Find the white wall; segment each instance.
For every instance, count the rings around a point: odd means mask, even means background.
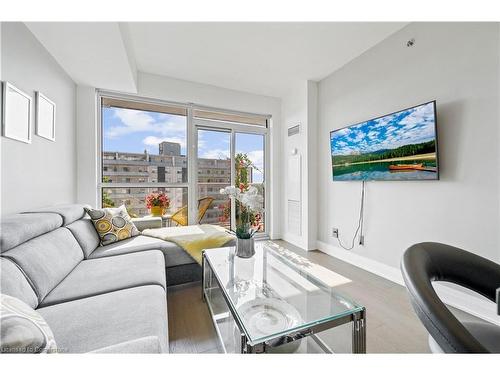
[[[499,184],[500,156],[498,145],[499,135],[499,25],[491,23],[414,23],[401,30],[319,83],[318,182],[319,218],[318,245],[320,249],[364,267],[374,269],[396,281],[400,281],[399,264],[404,250],[414,243],[425,241],[437,241],[463,248],[495,261],[500,262],[500,219]],[[344,242],[351,238],[355,230],[360,198],[360,182],[332,182],[329,139],[328,134],[332,130],[434,99],[437,99],[437,111],[440,181],[367,182],[365,225],[365,246],[356,246],[352,253],[341,250],[330,234],[332,227],[337,227]],[[416,42],[413,48],[406,48],[406,40],[414,37]],[[469,306],[468,311],[473,313],[476,306]]]
[[[27,144],[2,137],[1,142],[2,190],[1,195],[2,215],[51,204],[75,202],[76,196],[75,91],[74,83],[30,32],[22,23],[11,23],[3,22],[1,26],[1,80],[8,81],[33,97],[32,108],[34,112],[35,91],[40,91],[56,103],[56,141],[52,142],[35,135],[35,118],[32,119],[32,144]]]
[[[282,99],[282,109],[283,129],[282,136],[284,148],[282,157],[284,174],[283,179],[284,184],[282,201],[283,211],[283,238],[288,241],[306,250],[316,249],[317,229],[317,141],[317,108],[318,90],[317,83],[312,81],[303,81],[292,89]],[[291,151],[295,148],[301,159],[301,199],[300,203],[301,209],[300,218],[301,228],[300,235],[288,227],[288,217],[295,214],[288,212],[288,178],[290,174],[288,162],[292,156]],[[299,124],[301,133],[288,137],[287,129]]]
[[[78,141],[76,150],[77,156],[77,201],[83,203],[87,203],[96,207],[98,198],[96,186],[96,182],[99,174],[97,156],[99,151],[97,141],[98,132],[97,131],[97,120],[96,95],[95,88],[78,85],[76,93],[76,119],[77,127],[76,132]]]
[[[150,74],[138,72],[138,96],[184,103],[190,103],[239,111],[271,115],[271,169],[271,204],[270,209],[272,221],[270,231],[271,238],[281,238],[281,201],[280,197],[282,173],[281,168],[281,127],[281,103],[280,99],[232,90]],[[78,163],[79,171],[78,181],[93,181],[94,185],[82,186],[78,193],[78,201],[96,205],[95,186],[96,177],[98,173],[96,164],[97,150],[93,148],[89,150],[90,144],[95,143],[95,131],[93,119],[94,113],[89,116],[85,114],[93,99],[95,104],[95,93],[93,89],[86,88],[82,90],[78,89],[78,114],[82,113],[78,118],[79,149],[78,153],[79,157]]]
[[[367,183],[365,234],[366,246],[356,248],[354,252],[397,268],[402,254],[409,245],[422,241],[438,241],[464,248],[496,261],[500,261],[499,214],[498,88],[498,24],[458,24],[448,23],[426,24],[419,23],[410,25],[370,50],[321,82],[319,86],[319,210],[319,240],[336,247],[336,242],[330,235],[332,226],[338,227],[344,241],[351,237],[356,224],[360,187],[360,182],[332,182],[329,139],[328,135],[331,130],[433,99],[437,99],[439,156],[441,181],[389,182],[371,182]],[[417,39],[414,48],[406,48],[405,41],[413,37]]]

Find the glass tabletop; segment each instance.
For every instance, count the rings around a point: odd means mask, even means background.
[[[363,306],[339,294],[336,288],[352,281],[270,241],[255,242],[256,253],[253,257],[246,259],[235,256],[235,247],[229,247],[205,250],[204,255],[219,285],[230,308],[249,342],[253,344],[272,341],[290,333],[309,328],[322,323],[338,319],[363,310]]]

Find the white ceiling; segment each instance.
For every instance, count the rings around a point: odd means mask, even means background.
[[[138,69],[142,71],[249,92],[279,97],[295,82],[302,80],[320,80],[404,26],[404,23],[128,23],[132,45]]]
[[[118,91],[134,91],[136,87],[135,79],[137,70],[232,89],[265,95],[280,97],[297,82],[305,80],[320,80],[403,27],[406,23],[237,23],[115,23],[27,23],[28,27],[77,83]]]
[[[118,91],[136,92],[136,79],[137,73],[133,56],[129,56],[126,43],[127,39],[126,31],[116,22],[91,23],[85,22],[27,22],[26,25],[30,30],[72,78],[78,84],[111,89]]]

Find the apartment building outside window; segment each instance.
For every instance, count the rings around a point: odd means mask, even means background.
[[[196,224],[198,200],[207,197],[213,198],[212,203],[201,219],[201,223],[217,224],[230,228],[236,214],[234,204],[226,196],[219,193],[220,189],[236,183],[238,172],[235,163],[244,156],[252,162],[245,174],[248,183],[254,185],[267,198],[266,178],[267,128],[268,118],[264,116],[235,114],[202,109],[187,105],[144,100],[126,96],[99,94],[101,130],[101,179],[97,184],[103,208],[124,205],[132,217],[141,217],[149,215],[145,200],[149,193],[159,191],[165,192],[172,202],[167,213],[171,215],[182,209],[188,209],[190,224]],[[260,221],[260,231],[265,232],[265,214]]]

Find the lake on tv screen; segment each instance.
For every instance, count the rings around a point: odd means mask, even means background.
[[[349,180],[432,180],[437,179],[437,163],[434,102],[432,102],[386,116],[341,129],[331,133],[332,167],[334,181]]]

